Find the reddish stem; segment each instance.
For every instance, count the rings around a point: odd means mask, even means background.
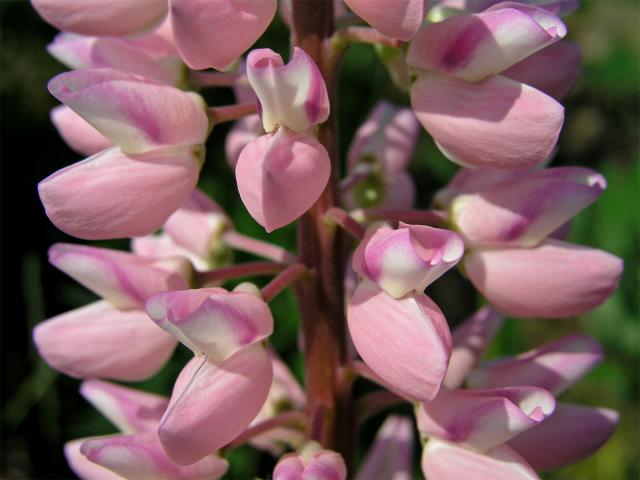
[[[223,237],[224,242],[230,247],[236,250],[247,252],[280,263],[293,263],[297,261],[297,257],[293,254],[285,249],[279,246],[247,236],[236,231],[232,230],[225,233]]]
[[[300,263],[296,263],[288,266],[266,285],[262,289],[262,295],[266,303],[270,301],[286,288],[298,280],[309,271],[306,266]]]
[[[266,275],[277,274],[287,267],[285,265],[273,262],[261,261],[249,262],[242,264],[225,267],[210,271],[202,272],[197,272],[197,277],[200,283],[219,282],[247,276]]]
[[[332,207],[326,212],[325,217],[328,220],[334,223],[342,228],[358,240],[360,240],[364,237],[365,229],[362,225],[355,220],[343,209],[336,207]]]
[[[208,108],[208,115],[214,124],[237,120],[246,116],[252,115],[257,113],[257,105],[252,102],[247,103],[237,104],[227,106],[211,107]]]

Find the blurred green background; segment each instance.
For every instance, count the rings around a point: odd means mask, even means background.
[[[58,241],[75,241],[55,229],[45,217],[36,194],[36,182],[61,167],[80,158],[62,143],[48,120],[48,112],[56,103],[46,90],[47,79],[64,70],[44,49],[57,32],[39,19],[27,1],[0,1],[2,197],[2,383],[1,478],[73,478],[62,457],[62,445],[69,439],[115,431],[77,393],[79,382],[50,370],[37,356],[29,333],[34,325],[49,317],[94,300],[92,295],[47,264],[47,246]],[[639,390],[640,330],[638,296],[639,196],[639,106],[640,11],[637,1],[597,0],[584,2],[581,10],[567,18],[571,39],[584,49],[583,75],[566,101],[566,119],[555,164],[588,166],[602,172],[610,185],[600,200],[574,220],[570,241],[605,249],[625,259],[626,268],[619,290],[605,305],[583,317],[563,320],[528,321],[508,320],[490,350],[491,357],[515,354],[569,332],[584,331],[600,339],[608,359],[562,398],[575,403],[613,408],[621,412],[621,424],[609,443],[593,457],[564,469],[543,474],[546,479],[622,480],[640,478]],[[340,78],[340,136],[343,155],[356,129],[379,97],[406,104],[408,99],[395,89],[370,47],[356,45],[346,56]],[[233,176],[224,159],[223,144],[228,125],[217,127],[210,140],[200,185],[229,212],[239,231],[262,238],[268,237],[246,213],[238,198]],[[456,168],[439,154],[423,131],[411,166],[419,191],[419,206],[427,207],[434,192],[450,178]],[[438,302],[453,326],[472,312],[479,300],[459,273],[450,273],[427,292]],[[303,367],[296,349],[297,314],[292,296],[288,293],[277,298],[272,305],[277,327],[271,342],[300,377]],[[274,461],[245,447],[232,451],[229,478],[251,478],[257,475],[268,476]],[[171,363],[159,374],[139,386],[165,394],[169,392],[176,374],[190,355],[180,347]],[[286,53],[288,32],[277,22],[258,44]],[[359,451],[364,451],[385,415],[378,415],[365,424],[358,435]],[[273,233],[268,239],[293,249],[294,230],[291,226]],[[208,103],[220,105],[233,101],[227,89],[206,90]],[[126,240],[99,244],[127,248]],[[236,261],[248,261],[251,256],[238,254]]]

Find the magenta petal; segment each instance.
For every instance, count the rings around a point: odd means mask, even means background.
[[[407,58],[407,62],[410,66],[429,71],[452,75],[465,81],[476,82],[497,74],[537,51],[557,41],[566,35],[567,29],[560,19],[547,11],[536,7],[510,2],[504,2],[478,14],[468,15],[457,15],[440,22],[423,27],[411,43]]]
[[[169,406],[160,424],[159,433],[162,444],[170,457],[180,464],[189,464],[222,447],[239,435],[251,422],[258,413],[267,397],[272,380],[272,369],[269,357],[263,346],[254,345],[240,351],[221,364],[216,364],[203,357],[196,357],[187,364],[176,381]]]
[[[42,358],[52,367],[68,375],[78,378],[107,378],[126,381],[137,381],[145,379],[156,373],[168,360],[175,348],[175,340],[155,325],[143,311],[132,311],[124,312],[113,309],[107,302],[101,301],[71,311],[52,318],[38,325],[33,331],[34,341]]]
[[[509,315],[527,318],[556,318],[580,315],[602,304],[616,289],[623,269],[623,262],[617,257],[603,251],[548,239],[536,248],[511,248],[472,251],[464,260],[465,271],[474,285],[496,308]]]
[[[122,477],[116,474],[112,471],[88,459],[80,451],[81,445],[89,438],[72,440],[64,444],[64,454],[67,462],[71,470],[81,479],[96,480],[122,480]]]
[[[421,432],[445,440],[466,445],[476,450],[485,452],[509,440],[524,431],[536,426],[551,414],[555,407],[555,400],[552,394],[543,389],[535,387],[512,387],[503,389],[483,390],[452,390],[442,389],[432,401],[425,403],[417,413],[418,426]]]
[[[461,386],[468,374],[479,362],[486,348],[497,332],[502,323],[502,316],[490,306],[486,306],[477,312],[454,330],[452,335],[453,347],[448,369],[443,384],[449,388],[457,388]]]
[[[545,160],[556,144],[564,118],[564,109],[557,101],[536,89],[503,77],[491,77],[480,83],[471,83],[443,75],[426,73],[419,76],[411,91],[411,103],[418,119],[426,130],[431,134],[445,155],[451,160],[463,166],[503,169],[519,169],[539,164]]]
[[[81,451],[90,461],[109,469],[124,478],[132,480],[140,480],[166,478],[170,479],[199,480],[205,479],[212,480],[220,478],[228,469],[228,462],[224,459],[212,454],[205,457],[195,463],[185,466],[177,465],[168,457],[158,439],[158,435],[154,432],[134,435],[116,435],[85,440],[81,446]]]
[[[377,478],[383,479],[406,480],[413,478],[412,472],[413,466],[413,451],[414,435],[412,422],[409,418],[391,414],[385,421],[376,435],[374,442],[357,473],[355,480],[369,480]]]
[[[147,29],[160,22],[167,12],[166,0],[149,0],[133,2],[129,0],[31,0],[32,4],[39,14],[48,22],[60,30],[87,35],[117,36],[137,33]]]
[[[602,346],[593,338],[582,334],[572,334],[548,343],[542,346],[514,357],[488,362],[472,373],[468,380],[470,385],[475,388],[497,388],[511,386],[537,386],[550,391],[556,396],[561,394],[577,382],[603,360]]]
[[[199,70],[211,67],[220,70],[225,69],[255,43],[269,25],[275,14],[278,0],[170,0],[172,26],[174,31],[177,45],[181,56],[190,68]]]
[[[530,480],[540,480],[535,472],[522,457],[504,444],[484,454],[475,452],[460,446],[432,438],[427,443],[423,451],[422,462],[422,469],[426,477],[430,480]]]
[[[74,112],[68,107],[61,105],[52,110],[50,116],[52,122],[60,135],[70,148],[84,155],[92,155],[108,148],[112,145],[111,142],[81,117]]]
[[[503,72],[504,76],[529,85],[557,99],[563,98],[571,89],[577,80],[580,72],[581,52],[577,45],[567,41],[561,41],[549,46],[516,64]]]
[[[253,218],[269,232],[293,222],[313,206],[322,193],[329,179],[331,167],[331,163],[325,148],[316,140],[308,135],[291,133],[285,128],[281,128],[274,134],[267,134],[248,144],[241,153],[236,166],[236,178],[240,195],[244,204]]]
[[[350,301],[347,316],[349,330],[357,351],[368,366],[392,388],[402,394],[411,398],[426,401],[431,400],[437,393],[446,370],[451,349],[451,339],[447,323],[440,309],[425,294],[413,294],[397,300],[390,296],[371,282],[365,280],[360,283]]]
[[[156,294],[146,302],[146,310],[153,321],[199,355],[206,354],[210,360],[220,362],[225,361],[240,350],[263,340],[273,333],[273,320],[269,308],[265,302],[252,294],[238,291],[230,292],[220,288],[201,289],[163,292]]]
[[[178,272],[159,262],[117,250],[79,245],[58,243],[49,248],[49,259],[50,263],[105,299],[118,309],[142,309],[148,298],[158,291],[184,289],[188,286],[185,278]]]
[[[160,227],[169,216],[173,213],[196,186],[201,165],[200,153],[193,148],[187,147],[180,149],[168,149],[151,152],[143,155],[129,156],[117,148],[106,150],[54,173],[39,183],[38,188],[40,198],[51,221],[64,232],[79,238],[93,240],[147,235]]]
[[[357,15],[378,31],[390,37],[397,38],[404,41],[410,40],[419,28],[426,16],[427,0],[399,0],[391,2],[388,0],[344,0],[348,7]]]
[[[169,402],[168,398],[142,391],[95,379],[85,381],[81,384],[80,391],[84,398],[88,401],[113,424],[123,433],[151,432],[156,430]]]
[[[606,186],[606,180],[598,173],[585,168],[575,167],[560,167],[532,171],[474,194],[462,195],[454,199],[451,205],[451,217],[456,228],[465,238],[468,244],[477,245],[496,245],[507,244],[523,246],[535,246],[578,213],[600,197]]]
[[[209,122],[205,110],[206,104],[200,96],[192,92],[184,92],[174,87],[118,70],[104,68],[72,71],[60,74],[52,79],[48,85],[49,91],[59,100],[68,106],[124,151],[131,154],[137,154],[168,146],[189,146],[202,144],[208,136]]]
[[[508,445],[521,455],[537,470],[547,470],[559,468],[576,462],[592,454],[606,443],[617,426],[619,418],[618,412],[603,408],[592,408],[575,405],[559,403],[554,413],[540,425],[525,432],[510,441]]]

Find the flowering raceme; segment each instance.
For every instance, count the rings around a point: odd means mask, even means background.
[[[610,438],[619,418],[613,410],[566,404],[556,398],[604,359],[601,345],[588,335],[573,333],[516,356],[482,361],[485,350],[502,325],[502,315],[524,318],[558,318],[582,315],[603,303],[615,290],[623,269],[620,258],[594,248],[577,246],[564,240],[572,218],[602,195],[607,183],[599,173],[580,167],[540,167],[554,152],[565,115],[559,100],[569,92],[579,72],[580,50],[564,40],[568,29],[559,17],[573,8],[567,1],[415,0],[282,0],[279,13],[291,30],[293,43],[287,58],[268,48],[251,49],[276,16],[277,0],[31,0],[41,17],[62,30],[47,50],[71,70],[51,79],[48,90],[63,104],[52,109],[51,120],[71,149],[90,157],[52,174],[37,186],[47,215],[61,231],[85,240],[130,238],[132,253],[92,246],[57,244],[50,248],[49,261],[102,299],[48,320],[34,328],[34,342],[47,365],[82,381],[80,393],[119,429],[119,433],[68,441],[64,451],[71,469],[83,479],[216,479],[233,470],[232,450],[245,444],[274,456],[271,475],[275,480],[413,479],[414,419],[396,412],[386,418],[358,467],[354,455],[357,429],[382,410],[404,401],[413,405],[422,447],[421,469],[428,480],[538,479],[536,471],[561,467],[591,455]],[[368,117],[355,133],[341,165],[338,139],[337,79],[344,52],[354,43],[371,44],[405,97],[393,95],[367,103]],[[227,163],[233,168],[242,208],[268,233],[297,221],[298,238],[295,252],[239,232],[246,224],[227,214],[209,195],[207,181],[198,186],[209,135],[217,124],[234,120],[224,144]],[[412,210],[427,189],[411,177],[407,166],[419,168],[421,124],[447,158],[464,167],[434,197],[434,210]],[[448,322],[457,315],[431,286],[456,265],[489,303],[452,331]],[[271,299],[291,286],[300,312],[299,346],[303,353],[304,383],[289,370],[290,348],[277,352],[280,316],[298,316],[270,306]],[[156,374],[170,359],[179,342],[193,352],[164,397],[106,381],[138,382]],[[205,89],[231,87],[238,103],[225,106],[207,106]],[[251,282],[227,282],[260,275],[274,275],[261,289]],[[264,259],[234,264],[235,249]],[[360,376],[377,385],[353,389]]]

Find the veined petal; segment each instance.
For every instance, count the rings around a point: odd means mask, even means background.
[[[464,260],[465,271],[476,288],[500,311],[513,316],[529,318],[557,318],[579,315],[596,307],[605,301],[617,287],[623,268],[621,259],[604,251],[575,245],[551,239],[547,239],[537,248],[512,248],[473,250]]]
[[[142,258],[126,252],[89,246],[58,243],[49,248],[49,262],[86,287],[107,300],[115,307],[123,310],[130,309],[142,309],[146,301],[155,293],[166,290],[186,289],[187,285],[185,278],[178,271],[172,270],[162,263],[149,259]]]
[[[486,348],[502,324],[502,316],[489,305],[481,309],[454,330],[452,334],[453,348],[446,375],[443,382],[446,387],[451,389],[460,387],[469,373],[479,362]],[[500,385],[507,386],[512,384]]]
[[[498,388],[510,386],[537,386],[550,391],[556,396],[561,394],[577,382],[604,359],[601,345],[592,337],[582,334],[572,334],[548,343],[533,350],[521,354],[515,357],[492,361],[483,364],[469,376],[468,381],[473,388]]]
[[[203,148],[184,147],[158,150],[141,155],[127,155],[118,148],[109,149],[57,171],[39,183],[38,190],[48,217],[62,231],[78,238],[92,240],[141,236],[149,234],[159,228],[180,205],[196,186],[202,162]]]
[[[546,10],[516,2],[503,2],[478,14],[453,16],[441,22],[424,26],[417,34],[411,43],[406,61],[410,66],[424,70],[451,75],[469,82],[481,81],[492,75],[496,75],[532,54],[557,41],[566,35],[567,29],[560,19]]]
[[[32,4],[43,19],[60,30],[87,35],[116,36],[127,35],[143,31],[160,22],[167,12],[166,0],[141,0],[134,2],[127,0],[84,0],[79,2],[75,0],[31,0]]]
[[[228,462],[215,454],[211,454],[188,466],[177,465],[168,457],[159,441],[157,433],[152,433],[99,437],[85,440],[82,444],[80,450],[89,460],[108,469],[129,480],[166,479],[202,480],[207,479],[215,480],[219,478],[228,470]]]
[[[410,40],[414,35],[422,23],[426,16],[427,4],[427,0],[402,0],[391,2],[387,0],[345,0],[345,2],[352,11],[374,28],[387,36],[405,41]]]
[[[159,436],[165,450],[172,459],[182,465],[191,464],[209,453],[226,445],[242,432],[259,412],[267,396],[272,380],[272,367],[267,353],[262,345],[257,344],[240,351],[221,364],[216,364],[203,357],[196,357],[187,364],[176,381],[169,406],[161,422],[159,429]]]
[[[77,152],[86,155],[93,155],[112,146],[111,142],[81,117],[68,107],[64,105],[60,105],[51,110],[50,116],[51,120],[59,134],[68,146]]]
[[[251,216],[269,232],[282,227],[292,222],[309,210],[321,195],[329,179],[331,167],[331,163],[326,150],[318,141],[308,135],[292,133],[282,126],[275,134],[267,134],[249,143],[240,154],[235,172],[240,196]]]
[[[523,433],[510,441],[509,446],[525,458],[532,467],[538,470],[549,470],[559,468],[576,462],[592,454],[607,442],[617,426],[619,419],[619,414],[613,410],[602,408],[595,408],[559,403],[554,413],[541,424]]]
[[[34,340],[40,355],[50,366],[68,375],[78,378],[107,378],[126,381],[137,381],[145,379],[156,373],[168,360],[176,346],[176,341],[152,322],[143,311],[131,311],[123,312],[115,309],[103,300],[56,316],[36,326],[33,332]]]
[[[220,70],[224,70],[254,44],[271,23],[277,9],[277,0],[171,0],[170,4],[172,24],[179,52],[181,56],[190,68],[199,70],[211,67]]]
[[[156,430],[169,402],[168,398],[135,389],[124,387],[116,384],[95,379],[83,381],[80,388],[80,393],[88,401],[104,416],[123,433],[151,432]]]
[[[422,471],[429,480],[458,480],[462,478],[466,480],[487,480],[488,476],[493,480],[539,480],[538,476],[522,457],[504,444],[484,454],[475,452],[466,448],[434,438],[431,438],[424,447],[422,459]]]
[[[263,340],[273,332],[273,319],[266,303],[252,294],[243,292],[229,292],[221,288],[207,288],[203,289],[162,292],[151,297],[146,304],[146,310],[153,321],[199,355],[206,354],[213,362],[224,362],[237,352]]]
[[[325,122],[329,115],[329,99],[322,74],[310,56],[300,48],[294,46],[293,55],[289,63],[285,65],[280,55],[269,49],[254,49],[247,57],[247,73],[248,79],[259,100],[259,110],[265,131],[272,132],[283,126],[295,132],[304,132],[313,126]]]
[[[356,349],[366,364],[392,388],[403,395],[423,401],[429,401],[436,395],[446,371],[451,349],[451,339],[448,326],[440,309],[425,294],[412,294],[398,300],[390,296],[370,281],[364,280],[359,285],[350,301],[347,316],[349,330]]]
[[[452,221],[469,245],[502,245],[536,246],[545,238],[598,198],[606,187],[606,180],[596,172],[585,168],[575,167],[559,167],[532,171],[530,173],[473,194],[461,195],[454,199],[451,205]]]
[[[412,472],[413,464],[413,448],[414,438],[412,421],[406,417],[391,414],[385,421],[376,435],[374,442],[357,473],[355,480],[370,480],[376,478],[391,480],[409,480],[413,478]]]
[[[355,253],[353,266],[356,271],[374,282],[394,298],[400,298],[413,291],[422,292],[430,284],[455,265],[462,257],[464,246],[459,236],[453,232],[421,225],[400,224],[398,229],[393,229],[383,223],[376,223],[370,227]]]
[[[184,92],[168,85],[118,70],[104,68],[65,72],[53,78],[48,85],[49,91],[59,100],[71,108],[115,144],[121,147],[126,153],[137,154],[168,146],[188,146],[202,144],[208,135],[209,123],[205,110],[206,104],[200,96],[192,92]]]
[[[421,432],[444,440],[465,445],[478,451],[486,452],[525,431],[538,425],[554,411],[555,400],[552,394],[543,389],[535,387],[510,387],[501,389],[485,390],[453,390],[441,389],[436,397],[431,401],[422,405],[417,412],[418,427]]]
[[[480,83],[473,83],[440,74],[426,73],[420,75],[411,90],[411,103],[418,119],[426,130],[431,134],[439,147],[450,160],[463,166],[502,169],[521,169],[542,163],[548,156],[556,144],[564,118],[564,109],[556,100],[531,87],[500,76],[490,77]]]

